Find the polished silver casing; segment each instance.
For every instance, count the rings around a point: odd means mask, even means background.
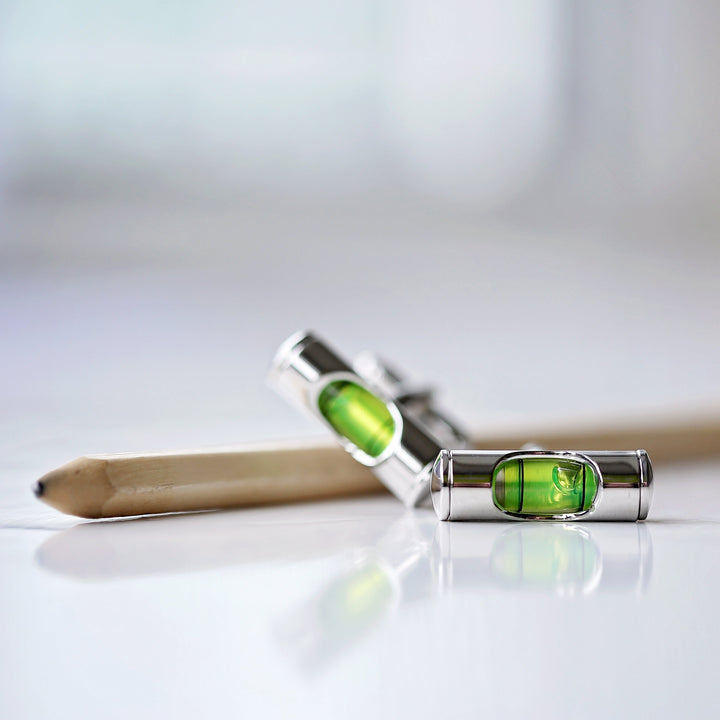
[[[418,403],[418,394],[399,392],[404,386],[393,373],[396,383],[383,376],[384,366],[377,360],[365,360],[366,373],[376,376],[374,380],[361,375],[311,332],[301,332],[295,334],[283,343],[275,357],[267,382],[288,400],[330,428],[341,444],[357,461],[370,468],[379,479],[408,507],[416,506],[429,496],[432,465],[443,445],[459,443],[460,432],[439,413],[434,412],[426,397],[422,404],[423,414],[413,409],[413,403]],[[322,415],[318,407],[318,396],[327,385],[338,380],[347,380],[359,385],[384,400],[395,422],[395,433],[387,448],[377,457],[371,457],[347,439],[337,433]],[[435,424],[435,433],[430,427],[431,421]]]
[[[432,501],[439,520],[507,520],[511,519],[557,521],[581,520],[634,521],[647,519],[652,496],[652,468],[648,455],[644,450],[626,451],[557,452],[540,450],[523,451],[457,450],[442,450],[434,463],[431,484]],[[513,459],[528,459],[537,457],[565,459],[573,459],[589,464],[598,477],[599,487],[592,506],[583,512],[545,516],[531,516],[511,513],[496,507],[493,497],[492,477],[495,467],[502,461]]]

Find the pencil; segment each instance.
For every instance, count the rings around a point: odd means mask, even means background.
[[[91,455],[78,458],[43,476],[34,486],[35,496],[64,513],[87,518],[103,518],[252,506],[345,497],[387,491],[369,470],[356,462],[332,440],[279,442],[190,451]],[[645,448],[655,462],[700,458],[720,454],[720,415],[669,422],[637,423],[629,425],[578,426],[487,432],[474,438],[473,447],[480,449],[499,447],[519,447],[529,441],[551,449],[581,449],[588,450]]]
[[[338,497],[380,491],[382,486],[368,470],[354,461],[334,443],[325,441],[300,441],[249,445],[226,448],[172,452],[133,453],[82,456],[43,476],[34,487],[35,496],[62,512],[88,518],[100,518],[261,505]]]

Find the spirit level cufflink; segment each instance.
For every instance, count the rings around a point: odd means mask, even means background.
[[[442,450],[437,457],[432,473],[432,503],[440,520],[492,520],[513,519],[558,521],[583,520],[636,521],[647,519],[652,496],[652,466],[645,450],[629,451],[555,452],[542,450],[514,451]]]
[[[268,377],[268,383],[287,399],[307,413],[320,420],[333,431],[342,445],[357,461],[366,466],[407,506],[416,506],[429,496],[431,469],[442,447],[464,447],[464,436],[450,420],[433,405],[431,392],[424,390],[415,390],[407,386],[401,376],[373,356],[365,354],[359,357],[354,367],[339,357],[326,343],[310,332],[300,332],[290,337],[278,350]]]

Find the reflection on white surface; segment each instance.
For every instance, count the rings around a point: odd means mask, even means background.
[[[652,543],[650,527],[643,523],[590,523],[584,524],[556,523],[548,524],[532,523],[514,524],[502,530],[478,524],[458,523],[444,523],[438,525],[434,546],[438,586],[445,591],[493,585],[510,591],[537,592],[569,597],[609,591],[642,593],[646,591],[652,572]]]
[[[325,557],[341,552],[358,544],[372,544],[384,531],[386,519],[321,518],[311,523],[302,520],[300,507],[287,507],[276,510],[270,521],[264,522],[262,511],[234,511],[172,515],[105,522],[83,523],[53,535],[38,548],[35,558],[38,565],[43,569],[74,580],[95,581],[194,572],[244,564],[260,564],[273,561],[294,562]]]
[[[275,625],[275,635],[278,643],[291,657],[297,666],[307,671],[323,670],[333,658],[353,645],[363,635],[372,631],[400,605],[413,599],[432,597],[433,591],[429,549],[436,520],[427,511],[417,511],[408,513],[395,521],[374,545],[358,549],[348,566],[328,581],[308,599],[283,614]]]
[[[587,524],[495,523],[439,523],[420,512],[409,513],[395,521],[375,545],[359,550],[349,567],[336,575],[311,597],[282,616],[275,627],[277,640],[298,666],[307,671],[318,671],[385,621],[403,604],[454,592],[496,590],[517,594],[539,594],[561,597],[607,593],[643,594],[647,589],[652,571],[652,542],[649,527],[640,523]]]
[[[109,522],[82,523],[52,535],[38,547],[35,558],[40,568],[74,580],[95,581],[194,572],[236,565],[277,561],[296,562],[334,556],[352,550],[355,554],[349,570],[338,575],[319,596],[322,605],[327,597],[359,599],[356,588],[376,586],[381,595],[391,586],[393,602],[401,597],[489,586],[515,591],[564,595],[589,594],[600,590],[645,591],[652,572],[652,542],[649,527],[642,523],[585,524],[547,523],[439,523],[425,510],[407,513],[387,527],[387,518],[359,519],[343,518],[309,523],[301,520],[302,506],[284,508],[286,519],[262,522],[262,511],[254,510],[249,522],[243,510],[136,518]],[[364,594],[369,605],[376,605],[375,591]],[[373,581],[382,576],[382,584]]]
[[[295,666],[305,674],[323,671],[407,605],[458,592],[499,591],[506,593],[569,597],[611,592],[638,594],[646,591],[652,571],[652,545],[650,529],[644,524],[439,523],[427,509],[404,513],[400,507],[390,516],[332,518],[334,503],[312,505],[316,521],[307,522],[302,505],[264,510],[214,512],[83,524],[55,533],[41,544],[35,554],[36,563],[42,570],[76,581],[113,581],[201,572],[221,568],[309,562],[336,558],[342,568],[323,581],[309,598],[293,603],[270,622],[270,635]]]

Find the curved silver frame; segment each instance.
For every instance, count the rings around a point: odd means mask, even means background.
[[[538,516],[522,513],[514,513],[503,510],[497,506],[493,496],[493,503],[498,510],[504,514],[515,518],[527,520],[571,521],[578,520],[594,511],[601,499],[603,488],[602,474],[597,464],[589,457],[581,453],[569,451],[555,451],[529,450],[509,453],[494,465],[491,475],[491,492],[495,495],[492,486],[492,478],[500,464],[513,460],[522,460],[540,457],[547,459],[569,459],[576,460],[590,466],[598,480],[598,487],[590,507],[586,510],[574,513],[561,513],[550,516],[544,515]]]

